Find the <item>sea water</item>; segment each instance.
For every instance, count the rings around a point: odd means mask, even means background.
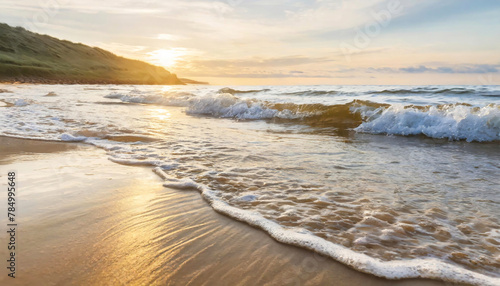
[[[0,135],[34,139],[83,142],[105,149],[110,160],[120,164],[153,166],[155,172],[165,180],[165,187],[197,191],[219,212],[262,229],[279,241],[316,251],[364,272],[388,278],[424,277],[476,284],[500,285],[500,102],[500,86],[201,86],[59,85],[0,85]]]

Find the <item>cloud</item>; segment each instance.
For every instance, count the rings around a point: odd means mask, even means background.
[[[25,25],[27,21],[47,19],[45,24],[38,27],[38,31],[60,38],[104,48],[123,56],[165,65],[174,65],[170,69],[183,77],[189,75],[262,78],[281,77],[324,77],[359,76],[359,83],[363,83],[362,76],[379,76],[383,74],[392,78],[413,78],[420,74],[424,77],[443,78],[453,74],[475,74],[498,73],[500,66],[493,64],[460,64],[464,63],[496,63],[500,61],[497,51],[500,41],[496,35],[500,22],[484,13],[498,13],[500,0],[485,0],[480,3],[464,0],[448,0],[444,1],[424,0],[419,1],[399,0],[404,8],[402,12],[391,16],[391,20],[376,36],[370,37],[366,47],[353,50],[353,60],[348,62],[339,46],[343,41],[355,46],[357,33],[376,20],[374,15],[380,15],[392,0],[238,0],[147,0],[143,1],[123,0],[89,0],[85,2],[68,0],[40,1],[36,0],[16,1],[0,1],[0,18],[13,25]],[[46,6],[55,2],[59,3],[59,8]],[[50,12],[49,17],[42,17],[46,10]]]
[[[337,76],[325,74],[315,73],[303,74],[305,73],[297,74],[292,71],[286,72],[288,71],[268,72],[263,71],[260,73],[215,73],[211,74],[199,73],[193,73],[188,75],[191,77],[208,77],[231,78],[252,78],[256,79],[269,78],[339,78],[352,77],[350,76]]]
[[[133,45],[128,45],[120,43],[113,43],[115,42],[107,43],[98,42],[97,41],[96,46],[105,50],[111,51],[116,54],[122,56],[132,56],[147,49],[147,47],[145,46]]]
[[[324,57],[310,57],[298,55],[293,56],[289,56],[269,58],[256,57],[244,59],[226,59],[204,60],[199,60],[201,59],[191,61],[191,63],[195,65],[200,67],[215,68],[232,68],[236,67],[241,68],[266,67],[278,67],[293,66],[309,64],[320,63],[332,62],[336,60],[330,58]]]
[[[332,75],[327,71],[318,71],[318,68],[324,64],[332,64],[334,60],[327,57],[310,57],[299,55],[291,55],[293,56],[271,57],[266,58],[262,57],[258,57],[234,59],[213,59],[207,60],[199,57],[187,58],[179,62],[175,67],[175,73],[187,76],[233,77],[260,78],[304,77],[329,77]]]
[[[396,19],[395,23],[397,28],[409,28],[423,26],[434,26],[440,23],[450,24],[454,22],[459,23],[458,19],[465,19],[472,16],[477,19],[477,15],[492,12],[497,13],[500,8],[500,4],[498,0],[487,0],[477,1],[461,0],[445,1],[423,0],[420,1],[404,0],[399,1],[409,1],[416,2],[416,4],[412,9],[411,13],[402,18]],[[408,3],[403,2],[405,6]]]
[[[177,35],[169,34],[158,34],[155,38],[155,39],[171,41],[178,41],[184,39],[185,39],[185,37]]]
[[[443,66],[433,67],[429,67],[424,65],[396,68],[383,67],[377,68],[372,67],[370,68],[366,68],[365,71],[369,73],[410,73],[414,74],[429,73],[454,74],[476,74],[495,73],[500,72],[500,64],[495,65],[487,64],[463,64],[461,65]]]
[[[417,67],[412,67],[400,68],[399,71],[409,73],[464,73],[468,74],[485,73],[494,73],[499,72],[498,68],[500,65],[478,64],[472,65],[446,66],[436,67],[434,68],[421,65]]]

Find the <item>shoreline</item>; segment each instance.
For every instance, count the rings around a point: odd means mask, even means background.
[[[18,169],[21,194],[19,246],[24,246],[19,252],[19,276],[14,285],[20,285],[36,281],[55,283],[96,285],[103,282],[110,284],[114,282],[141,284],[162,284],[175,285],[207,283],[247,284],[256,283],[315,285],[336,281],[340,285],[444,285],[444,282],[427,279],[388,280],[359,272],[333,260],[304,249],[276,242],[265,232],[217,213],[195,191],[180,191],[162,187],[162,181],[148,167],[124,166],[113,163],[106,159],[105,151],[80,143],[61,143],[0,137],[0,145],[9,147],[9,151],[0,152],[0,164],[4,170]],[[42,261],[54,261],[54,255],[61,258],[49,267],[44,267]],[[58,267],[55,274],[52,267]]]
[[[4,79],[0,80],[0,84],[30,84],[53,85],[187,85],[189,84],[184,82],[175,84],[162,83],[142,82],[115,81],[97,80],[80,80],[53,79],[35,78],[17,78],[13,79]]]

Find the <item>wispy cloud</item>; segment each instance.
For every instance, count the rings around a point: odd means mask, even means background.
[[[494,66],[494,65],[481,64],[472,65],[454,66],[453,67],[445,66],[433,68],[422,65],[417,67],[412,67],[402,68],[398,69],[403,72],[414,73],[422,73],[426,72],[439,73],[495,73],[499,71],[498,67],[499,65]]]
[[[165,34],[161,33],[163,34],[159,34],[155,37],[153,38],[160,40],[174,41],[178,41],[186,38],[182,36],[170,34]]]
[[[200,59],[192,61],[195,65],[211,68],[221,68],[236,67],[240,68],[245,67],[245,68],[260,67],[276,67],[295,66],[307,64],[332,62],[336,60],[330,58],[324,57],[310,57],[299,55],[292,56],[288,56],[269,58],[255,57],[251,58],[237,59],[228,59],[206,60]]]
[[[120,43],[115,43],[113,42],[109,43],[97,42],[96,45],[98,47],[107,50],[112,51],[118,55],[123,56],[132,56],[142,52],[146,50],[148,46],[132,45],[128,45]]]
[[[262,78],[303,77],[330,77],[331,73],[325,70],[319,72],[317,67],[336,63],[334,59],[326,57],[309,57],[301,55],[291,55],[293,56],[271,57],[267,58],[259,57],[232,59],[214,59],[208,60],[198,57],[181,61],[175,67],[175,72],[193,76],[203,76],[241,78],[241,77],[256,78]]]
[[[271,78],[341,78],[352,77],[354,76],[337,75],[318,73],[310,72],[312,73],[305,73],[301,72],[297,73],[296,71],[275,71],[271,72],[261,71],[263,72],[245,73],[214,73],[210,74],[200,73],[194,73],[190,76],[203,77],[208,77],[231,78],[252,78],[256,79]]]
[[[182,76],[195,75],[209,76],[215,74],[230,77],[268,78],[299,77],[362,77],[413,78],[428,75],[437,78],[455,74],[473,74],[499,73],[500,66],[491,63],[500,62],[498,31],[500,27],[497,15],[500,10],[500,0],[469,1],[398,0],[404,9],[399,13],[392,15],[391,22],[372,37],[368,46],[357,49],[351,53],[352,61],[348,62],[339,47],[344,41],[355,45],[357,33],[376,21],[376,14],[386,9],[392,0],[251,0],[153,0],[141,1],[125,0],[51,1],[25,0],[25,1],[0,1],[0,18],[12,25],[24,25],[35,18],[43,22],[38,32],[107,49],[120,55],[158,63],[174,63],[173,71]],[[179,51],[196,51],[180,55]]]
[[[367,72],[376,73],[433,73],[456,74],[477,74],[492,73],[496,73],[500,72],[500,64],[495,65],[487,64],[468,64],[464,65],[442,66],[434,67],[430,67],[423,65],[411,67],[393,68],[384,67],[378,68],[370,68],[366,69]]]

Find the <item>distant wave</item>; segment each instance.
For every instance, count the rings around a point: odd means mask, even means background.
[[[485,93],[481,94],[481,96],[490,97],[496,98],[500,98],[500,92],[495,92],[491,93]]]
[[[226,87],[219,90],[219,93],[227,93],[235,95],[236,94],[254,93],[270,91],[270,89],[249,90],[238,90],[227,87]]]
[[[418,88],[398,89],[387,89],[380,91],[368,92],[374,94],[393,94],[397,95],[412,94],[426,94],[447,95],[445,94],[454,95],[475,95],[491,97],[500,97],[500,92],[496,91],[491,91],[487,89],[483,88],[468,88],[460,87],[454,88],[424,87],[416,87]]]
[[[243,99],[228,93],[221,93],[199,96],[182,93],[171,93],[166,95],[156,94],[131,94],[123,95],[114,93],[105,97],[119,99],[126,102],[186,107],[186,113],[194,115],[200,115],[223,118],[232,118],[240,120],[271,120],[277,122],[293,122],[322,128],[329,127],[342,130],[352,129],[358,132],[377,134],[407,135],[423,135],[433,138],[442,138],[452,140],[461,140],[482,142],[500,140],[500,105],[492,104],[482,107],[474,107],[467,104],[460,104],[433,106],[392,105],[360,100],[354,100],[346,104],[328,105],[318,104],[274,103],[253,99]]]
[[[285,92],[279,93],[280,95],[297,96],[315,96],[334,95],[339,93],[338,91],[330,90],[301,90],[303,91]],[[228,93],[233,95],[242,94],[252,93],[267,92],[271,91],[271,89],[267,89],[245,90],[238,90],[227,87],[221,89],[217,92],[222,93]]]
[[[380,91],[375,91],[370,93],[377,94],[440,94],[444,93],[457,94],[462,94],[471,93],[475,91],[474,89],[456,88],[445,88],[443,89],[435,87],[424,87],[426,88],[419,87],[421,88],[397,89],[387,89]]]
[[[338,91],[328,90],[303,90],[305,91],[290,92],[282,93],[283,95],[302,96],[319,96],[330,95],[334,95],[339,93]]]
[[[451,95],[455,96],[466,95],[475,95],[489,97],[500,97],[500,92],[486,88],[447,87],[414,87],[410,88],[399,88],[367,91],[360,92],[363,94],[386,95]],[[306,90],[293,91],[289,92],[285,91],[278,93],[278,95],[307,97],[308,96],[332,96],[342,94],[358,95],[359,91],[323,90]],[[234,95],[267,92],[273,91],[270,89],[238,90],[227,87],[218,90],[219,93],[228,93]]]
[[[434,92],[436,94],[446,93],[453,94],[472,94],[477,93],[477,90],[464,88],[444,88],[446,89],[441,89]]]
[[[155,104],[169,106],[178,106],[183,107],[188,106],[189,101],[194,95],[190,93],[186,92],[170,92],[165,94],[151,93],[153,94],[138,92],[140,91],[133,91],[126,94],[122,93],[114,92],[108,95],[104,96],[104,98],[114,99],[118,99],[123,102],[134,103],[151,104]]]

